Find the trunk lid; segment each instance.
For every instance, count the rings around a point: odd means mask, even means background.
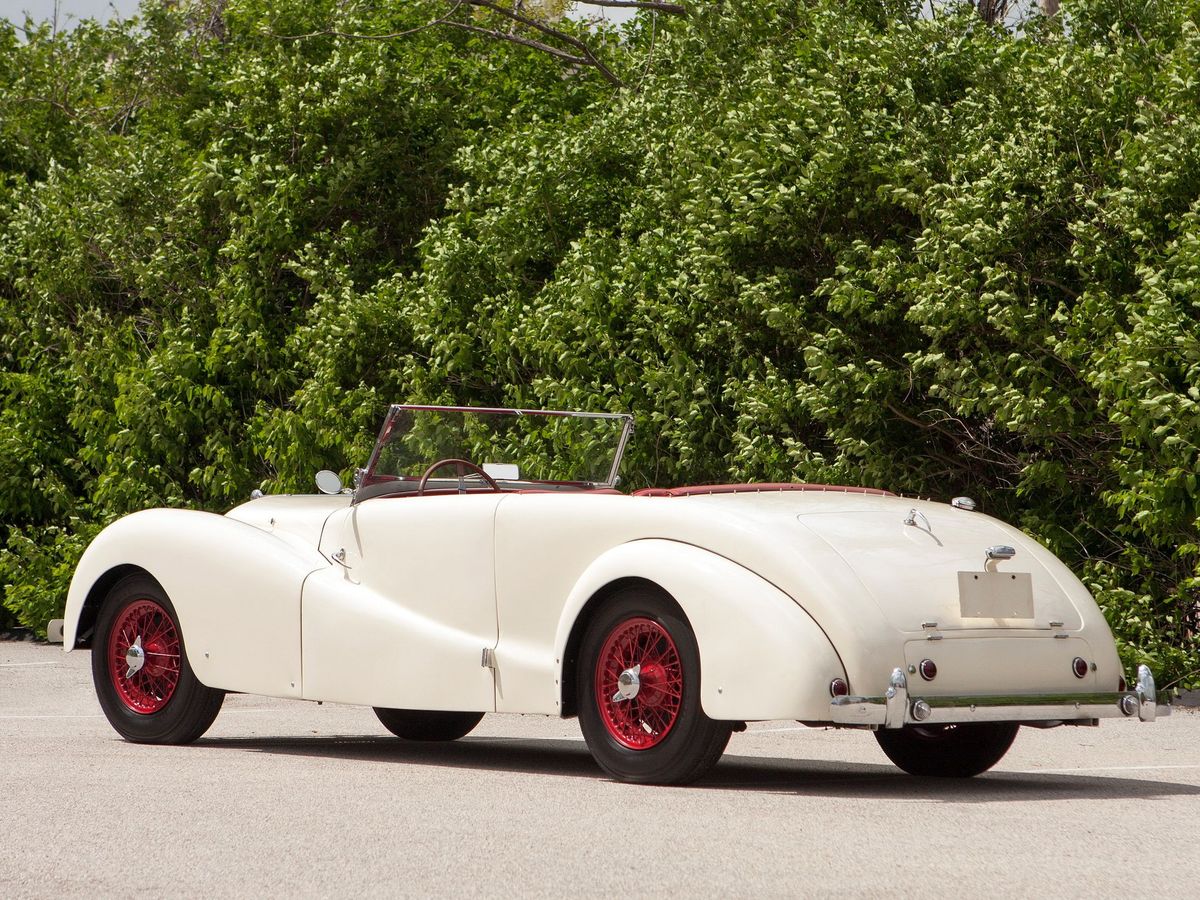
[[[1028,629],[1071,631],[1082,627],[1081,615],[1045,566],[1037,560],[1021,534],[984,515],[934,503],[907,501],[904,505],[892,503],[887,509],[874,509],[803,512],[796,517],[800,524],[823,540],[851,566],[888,621],[899,631],[952,635],[964,631]],[[999,576],[985,575],[986,550],[994,546],[1016,547],[1016,557],[994,564]]]

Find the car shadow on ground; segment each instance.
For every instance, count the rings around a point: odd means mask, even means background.
[[[717,790],[780,793],[827,798],[917,800],[960,803],[1018,801],[1032,799],[1141,799],[1200,795],[1200,787],[1188,784],[1105,775],[993,771],[972,779],[944,779],[911,777],[891,765],[749,756],[726,754],[708,776],[681,790]],[[202,738],[194,747],[333,759],[607,780],[580,740],[473,737],[450,743],[413,743],[390,737],[330,736],[305,737]]]

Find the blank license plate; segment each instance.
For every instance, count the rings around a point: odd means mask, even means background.
[[[1032,619],[1034,615],[1032,581],[1030,573],[985,572],[958,572],[961,616],[965,618],[1009,619]]]

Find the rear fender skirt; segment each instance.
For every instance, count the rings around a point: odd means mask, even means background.
[[[564,659],[566,645],[577,617],[590,599],[614,581],[635,578],[656,584],[681,606],[696,636],[701,656],[701,704],[708,717],[725,720],[820,719],[828,717],[831,679],[846,677],[840,659],[821,628],[788,595],[750,571],[725,558],[689,544],[661,539],[643,539],[620,545],[600,556],[582,575],[569,596],[556,633],[556,659]]]

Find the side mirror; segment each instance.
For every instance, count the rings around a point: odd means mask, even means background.
[[[329,470],[321,470],[316,474],[315,479],[318,490],[322,493],[331,495],[338,494],[342,491],[342,484],[340,478],[337,473]]]

